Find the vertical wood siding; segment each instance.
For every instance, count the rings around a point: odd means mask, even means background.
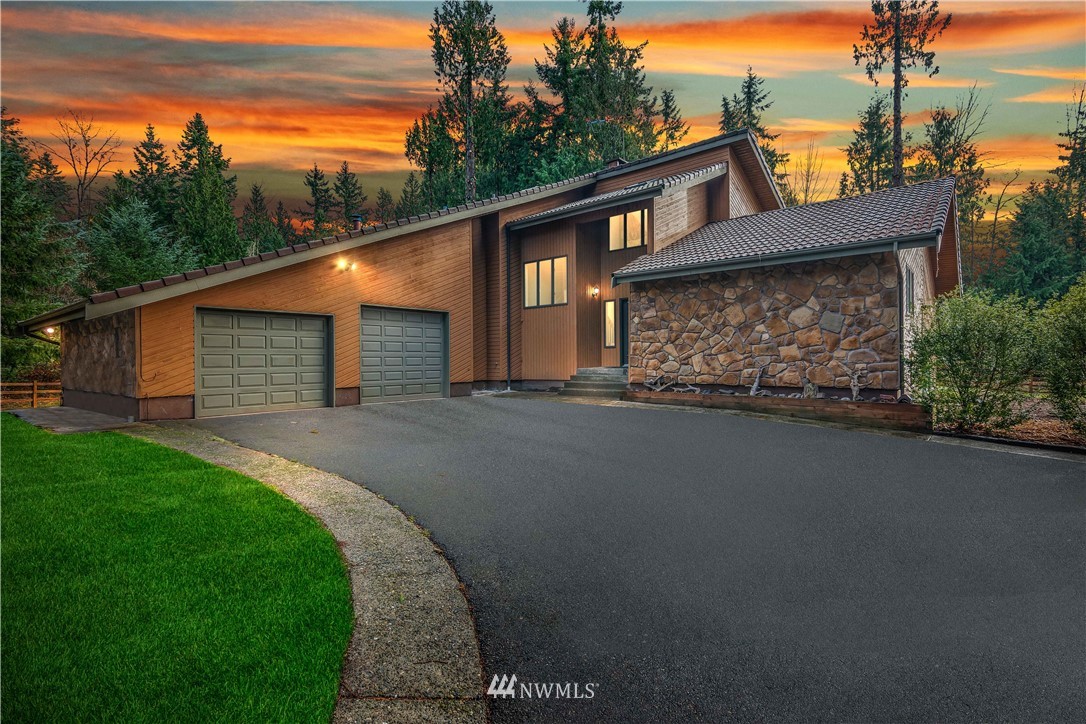
[[[450,313],[450,382],[472,382],[474,369],[473,272],[471,221],[461,221],[373,245],[369,245],[144,306],[141,327],[142,376],[140,397],[160,397],[194,395],[194,308],[198,306],[327,314],[334,315],[336,387],[358,387],[360,375],[359,309],[362,304],[434,309]],[[357,265],[355,271],[340,271],[335,264],[341,259]]]
[[[729,218],[735,218],[756,213],[762,210],[754,192],[737,163],[734,168],[730,168],[728,176],[729,182]]]

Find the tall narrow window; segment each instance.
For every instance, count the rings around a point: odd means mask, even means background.
[[[566,256],[524,263],[524,308],[564,305],[568,303],[568,269]]]
[[[616,347],[616,300],[606,300],[604,303],[604,347],[611,348]]]
[[[913,270],[907,267],[905,275],[904,285],[906,313],[911,315],[914,311],[915,299],[915,282]]]
[[[645,244],[646,210],[639,210],[609,217],[609,251],[615,251],[639,247]]]

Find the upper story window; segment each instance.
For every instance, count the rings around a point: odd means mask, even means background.
[[[627,213],[610,217],[609,222],[609,250],[614,251],[639,247],[645,244],[645,230],[646,210],[638,210]]]
[[[529,308],[562,305],[567,304],[567,256],[553,258],[524,263],[524,307]]]

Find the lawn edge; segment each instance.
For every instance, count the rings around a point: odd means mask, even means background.
[[[244,474],[281,493],[319,521],[337,542],[350,580],[354,622],[344,657],[333,722],[350,722],[377,719],[483,722],[488,721],[480,649],[473,615],[463,586],[450,562],[424,531],[393,505],[366,488],[345,478],[270,454],[246,448],[189,425],[143,424],[117,432],[184,452],[218,466]]]

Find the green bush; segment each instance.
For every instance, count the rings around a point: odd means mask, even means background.
[[[1082,274],[1078,280],[1061,298],[1050,301],[1041,314],[1040,332],[1044,351],[1041,372],[1046,382],[1052,402],[1059,417],[1074,426],[1077,431],[1086,434],[1086,274]]]
[[[1023,384],[1031,375],[1038,357],[1031,306],[1016,297],[998,298],[986,291],[940,297],[923,310],[921,324],[914,335],[911,351],[906,361],[914,395],[923,406],[932,411],[936,424],[948,424],[960,430],[978,427],[1007,428],[1024,419],[1020,406],[1028,398]]]
[[[6,382],[41,381],[54,381],[60,379],[60,360],[59,347],[26,337],[13,337],[1,336],[0,341],[0,379]]]

